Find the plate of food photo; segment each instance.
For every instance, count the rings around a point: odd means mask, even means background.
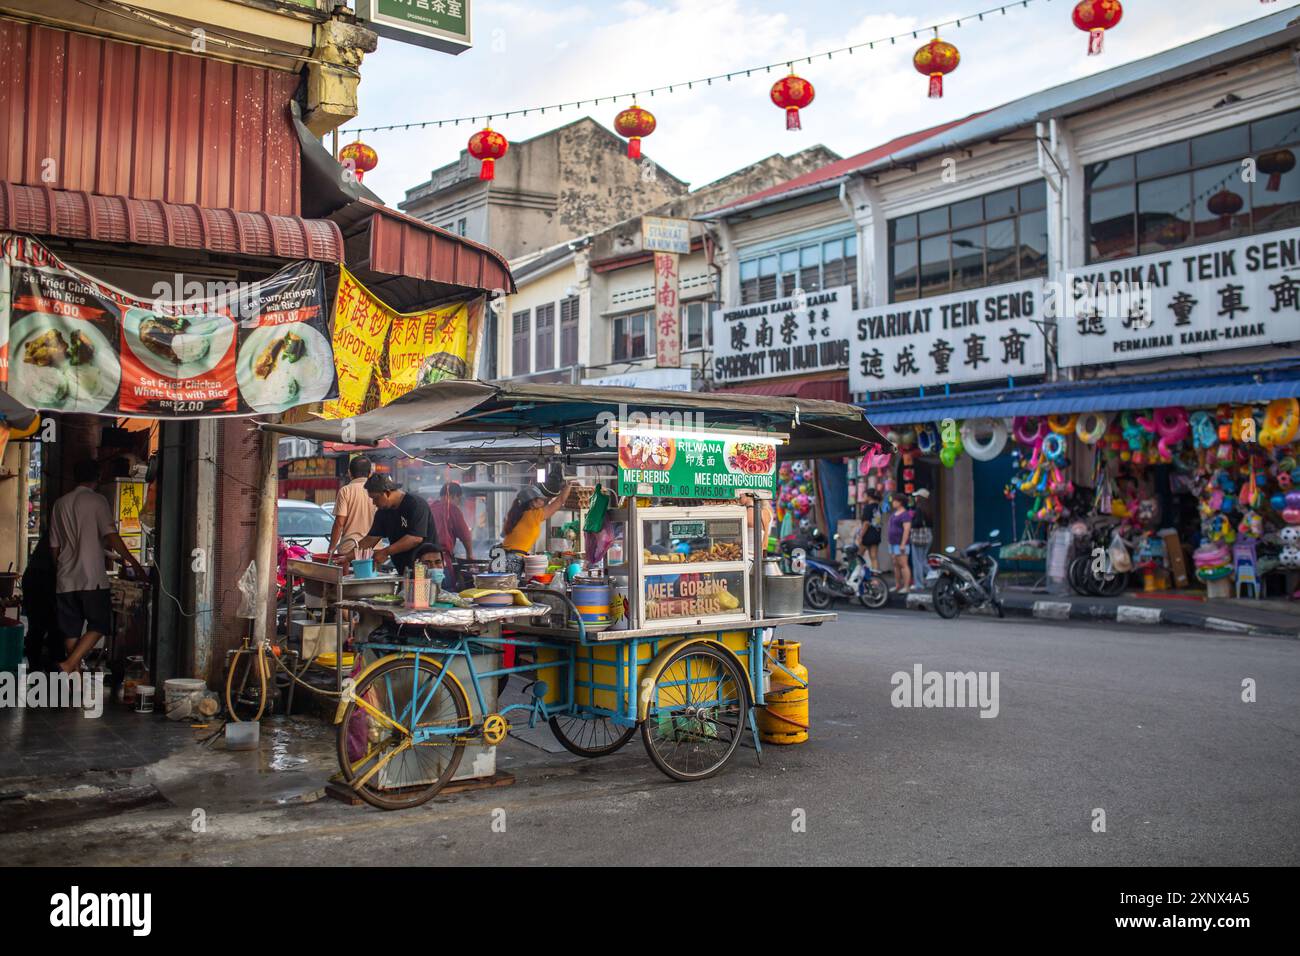
[[[169,316],[137,308],[126,310],[123,321],[126,342],[132,353],[148,368],[161,376],[181,380],[202,376],[212,371],[229,350],[236,330],[234,322],[225,315]]]
[[[676,443],[673,438],[632,434],[620,439],[619,448],[620,462],[625,469],[667,471],[671,469],[676,456]]]
[[[732,472],[753,475],[763,475],[772,474],[776,467],[776,448],[769,443],[750,441],[728,441],[723,449],[728,470]]]
[[[15,323],[10,330],[10,352],[9,391],[20,401],[32,408],[71,412],[98,412],[110,404],[117,392],[120,376],[118,359],[104,333],[94,323],[43,313],[31,313]]]
[[[330,390],[334,377],[333,355],[328,341],[316,328],[306,323],[297,322],[281,325],[260,327],[251,333],[240,347],[236,368],[238,384],[243,400],[257,411],[275,413],[300,405],[323,400]]]

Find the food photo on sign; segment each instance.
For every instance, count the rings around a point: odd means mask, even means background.
[[[327,332],[323,266],[313,262],[295,262],[263,280],[203,298],[182,301],[142,300],[62,262],[36,239],[6,234],[0,241],[9,294],[0,298],[5,362],[1,371],[9,392],[27,407],[52,411],[172,418],[280,412],[297,405],[329,399],[338,394],[333,357]]]

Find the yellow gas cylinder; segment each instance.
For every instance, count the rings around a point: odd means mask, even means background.
[[[809,705],[808,671],[799,661],[800,643],[777,640],[770,645],[771,654],[781,666],[772,665],[770,688],[766,694],[766,704],[758,710],[757,721],[761,740],[765,743],[781,745],[801,743],[808,739],[810,726]]]

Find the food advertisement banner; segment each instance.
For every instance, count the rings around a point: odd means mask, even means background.
[[[324,406],[323,417],[330,419],[348,418],[387,404],[415,388],[446,379],[463,379],[472,377],[480,335],[485,297],[480,297],[413,313],[400,313],[387,305],[342,268],[335,307],[333,344],[339,382],[339,399]]]
[[[715,438],[689,434],[675,435],[662,431],[630,429],[619,430],[619,495],[706,499],[729,499],[744,491],[755,491],[765,498],[774,495],[776,479],[776,440],[749,435],[730,438],[723,436]]]
[[[1300,228],[1103,263],[1067,274],[1059,326],[1059,363],[1066,367],[1141,360],[1198,352],[1270,345],[1300,340]]]
[[[314,262],[297,262],[256,283],[193,283],[195,295],[179,275],[175,298],[139,299],[62,262],[36,239],[7,233],[0,238],[3,279],[0,283],[0,381],[18,401],[34,409],[149,418],[185,418],[273,413],[333,397],[337,393],[334,365],[326,323],[323,266]]]
[[[745,606],[745,572],[741,570],[720,572],[696,572],[665,574],[651,573],[647,570],[644,579],[643,607],[645,623],[675,619],[719,616],[736,613]]]

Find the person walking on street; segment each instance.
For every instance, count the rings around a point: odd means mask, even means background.
[[[916,590],[924,590],[924,583],[928,570],[928,556],[933,539],[931,524],[925,510],[930,498],[930,490],[922,488],[917,490],[908,508],[913,514],[909,536],[912,586]]]
[[[145,579],[145,571],[119,535],[108,500],[94,490],[99,478],[99,466],[94,460],[78,462],[72,473],[77,486],[55,502],[50,519],[49,543],[56,565],[56,608],[57,626],[65,641],[68,656],[58,667],[67,674],[76,672],[85,656],[111,628],[111,604],[105,550],[111,548],[141,581]]]
[[[904,495],[895,492],[891,497],[891,512],[888,522],[888,539],[894,574],[894,592],[903,593],[909,590],[911,582],[909,558],[912,513],[906,508]]]
[[[878,549],[882,539],[881,529],[883,518],[882,492],[874,487],[867,490],[865,494],[866,499],[856,543],[868,565],[874,571],[880,571]]]

